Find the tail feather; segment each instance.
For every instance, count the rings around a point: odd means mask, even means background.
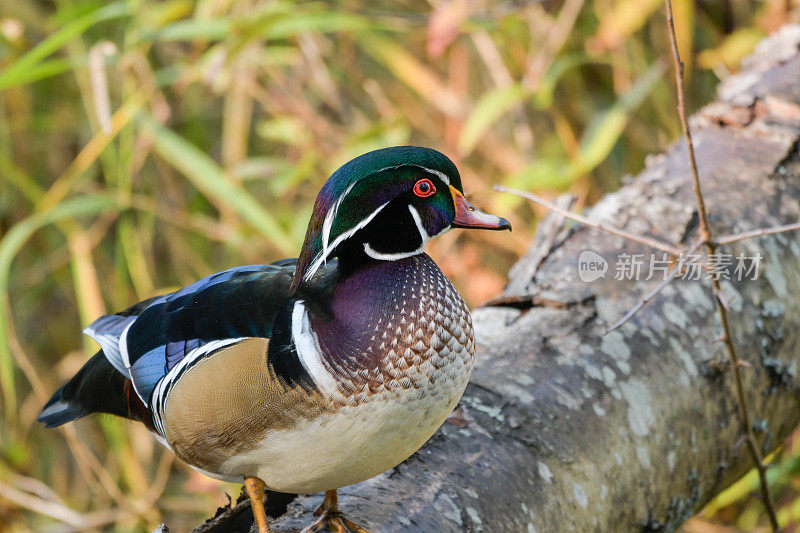
[[[100,350],[78,372],[75,376],[54,393],[51,399],[47,402],[38,418],[39,422],[49,428],[58,426],[96,412],[113,414],[124,417],[132,418],[129,404],[125,377],[117,371]]]
[[[45,425],[46,428],[50,428],[57,427],[71,421],[82,417],[88,414],[78,406],[65,402],[60,397],[64,387],[61,387],[44,407],[37,420]]]

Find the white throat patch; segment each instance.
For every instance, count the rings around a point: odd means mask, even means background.
[[[394,253],[384,253],[376,251],[369,243],[364,243],[364,251],[371,258],[379,260],[397,260],[417,255],[423,252],[427,244],[431,239],[424,227],[418,211],[414,206],[409,204],[408,208],[417,228],[421,238],[421,245],[416,249],[411,251]]]

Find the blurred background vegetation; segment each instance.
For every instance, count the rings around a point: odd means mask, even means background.
[[[94,318],[233,265],[268,262],[297,255],[316,193],[333,168],[372,148],[406,143],[433,146],[450,155],[461,169],[466,192],[478,205],[511,218],[516,232],[502,239],[480,232],[452,232],[430,244],[431,253],[473,306],[486,301],[503,287],[505,272],[530,242],[540,211],[514,198],[490,192],[499,183],[547,194],[570,191],[585,205],[619,186],[621,177],[641,170],[647,154],[659,151],[679,135],[661,0],[556,0],[538,3],[472,0],[300,2],[249,0],[5,1],[0,3],[0,397],[0,531],[149,530],[165,518],[177,532],[194,526],[239,489],[192,472],[159,447],[143,427],[100,417],[48,432],[34,422],[43,401],[97,349],[79,331]],[[687,66],[690,101],[695,108],[713,99],[716,82],[733,70],[762,37],[797,15],[797,0],[674,0],[679,43]],[[748,475],[685,526],[686,532],[751,530],[764,524],[755,475]],[[800,524],[800,443],[792,438],[776,457],[778,466],[770,471],[784,524]]]

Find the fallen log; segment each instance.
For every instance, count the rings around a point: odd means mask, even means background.
[[[654,251],[593,228],[574,226],[552,215],[540,227],[531,249],[510,272],[508,287],[492,304],[474,311],[478,359],[471,382],[457,410],[432,439],[410,459],[385,474],[340,491],[348,517],[374,531],[570,531],[673,530],[753,466],[742,440],[733,381],[726,365],[710,288],[704,281],[676,280],[619,329],[603,336],[603,331],[631,308],[661,280],[628,281],[616,279],[623,254],[648,256]],[[800,210],[800,26],[788,26],[762,43],[739,74],[722,81],[717,100],[692,118],[696,154],[715,236],[798,222]],[[745,392],[764,454],[774,450],[800,422],[800,231],[735,242],[720,249],[720,253],[760,259],[748,278],[724,280],[723,288],[740,357],[750,365],[744,372]],[[589,218],[685,246],[696,240],[697,216],[685,146],[678,142],[665,153],[651,158],[643,172],[590,209]],[[297,531],[308,524],[323,495],[274,496],[270,508],[275,532]],[[195,531],[249,531],[252,519],[246,499],[199,527]],[[595,262],[609,266],[603,277],[582,282],[578,268],[580,255],[589,249]]]

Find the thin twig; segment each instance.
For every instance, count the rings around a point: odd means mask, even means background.
[[[622,326],[626,322],[632,318],[635,314],[651,301],[670,283],[677,278],[681,268],[683,256],[681,256],[665,278],[651,292],[646,295],[632,308],[621,318],[611,326],[602,332],[602,335],[606,335]],[[702,240],[697,240],[684,254],[689,255],[696,251],[700,246],[704,244]]]
[[[767,228],[763,228],[749,231],[737,234],[726,235],[714,240],[714,244],[717,246],[724,245],[744,240],[751,238],[775,234],[796,230],[800,229],[800,222],[791,224]]]
[[[528,61],[522,83],[533,90],[537,89],[544,75],[569,37],[579,15],[585,3],[585,0],[567,0],[562,6],[557,18],[551,28],[543,45],[537,45],[538,51],[537,55]]]
[[[139,503],[143,509],[149,509],[157,502],[163,493],[169,478],[170,471],[175,457],[173,453],[166,450],[162,452],[153,482],[145,495],[141,499]]]
[[[117,50],[116,46],[110,41],[101,41],[90,48],[88,54],[87,62],[92,90],[92,95],[95,106],[95,112],[99,123],[103,132],[107,135],[112,135],[110,103],[108,84],[105,68],[105,63],[107,58],[113,56]]]
[[[115,521],[122,516],[128,516],[125,510],[113,508],[84,514],[74,510],[56,501],[48,500],[13,487],[0,481],[0,496],[18,506],[52,518],[80,529],[80,530],[93,529]]]
[[[739,360],[732,338],[727,311],[720,296],[722,292],[719,280],[712,275],[711,282],[716,307],[722,328],[721,338],[726,347],[735,381],[741,423],[744,427],[745,439],[759,476],[764,505],[773,531],[779,531],[779,526],[766,475],[766,469],[754,435],[741,375]],[[671,0],[665,0],[667,29],[675,73],[675,79],[679,114],[686,142],[693,181],[693,186],[698,208],[700,239],[705,244],[709,258],[713,257],[715,246],[711,239],[711,233],[701,188],[699,176],[685,104],[684,65],[680,57],[676,38]]]
[[[125,495],[119,488],[109,472],[89,448],[79,439],[74,426],[70,425],[60,428],[72,452],[81,473],[90,486],[98,480],[118,505],[128,511],[133,510],[131,503]],[[7,317],[7,327],[9,334],[9,342],[15,361],[27,378],[39,400],[43,403],[47,398],[44,385],[36,369],[18,341],[13,318],[10,313]]]
[[[657,249],[676,257],[680,256],[684,252],[679,247],[664,242],[644,236],[634,234],[616,227],[600,222],[596,222],[581,215],[565,210],[550,202],[528,192],[499,185],[495,185],[494,189],[500,192],[504,192],[522,197],[530,200],[564,217],[575,221],[587,226],[593,227],[619,236],[634,242]]]

